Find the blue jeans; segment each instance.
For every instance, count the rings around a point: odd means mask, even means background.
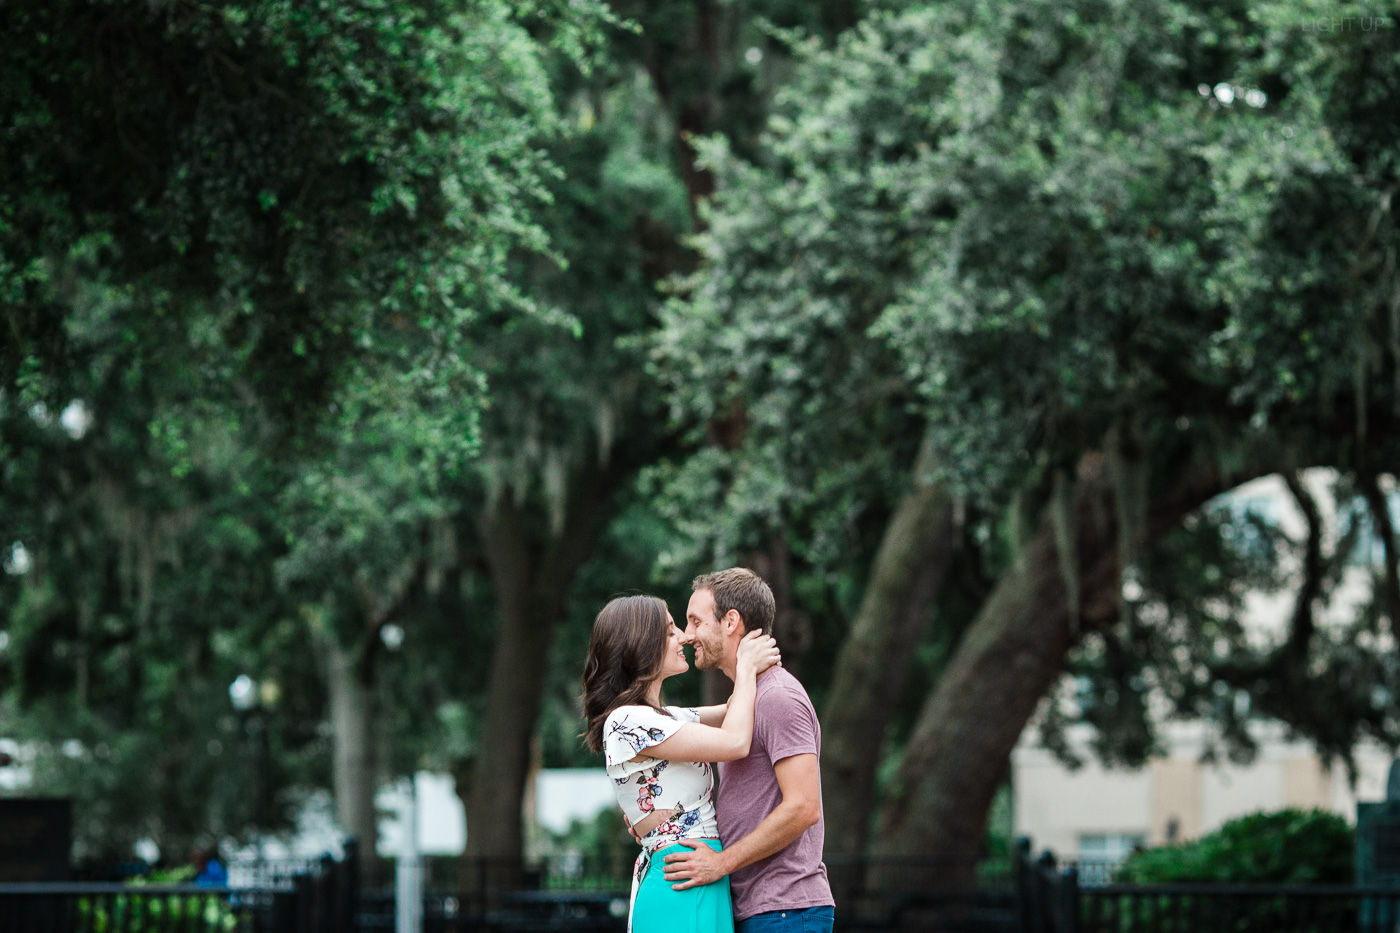
[[[834,922],[834,906],[818,906],[798,909],[766,912],[755,915],[737,923],[735,929],[737,933],[831,933]]]

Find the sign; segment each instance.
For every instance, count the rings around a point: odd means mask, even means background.
[[[56,799],[0,798],[0,883],[28,883],[66,881],[70,879],[70,853],[72,842],[71,800]]]
[[[1358,803],[1356,835],[1356,882],[1361,887],[1400,887],[1400,763],[1393,763],[1389,776],[1386,801],[1378,803]],[[1393,901],[1363,898],[1360,907],[1360,919],[1363,929],[1394,930],[1398,918],[1393,915]]]

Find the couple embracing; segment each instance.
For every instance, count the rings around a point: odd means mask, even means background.
[[[822,859],[823,825],[819,774],[820,730],[814,709],[802,685],[783,668],[771,633],[776,607],[769,585],[748,569],[734,568],[696,578],[682,631],[660,598],[627,595],[610,601],[596,617],[583,679],[587,743],[602,752],[620,807],[643,848],[634,872],[629,923],[630,933],[829,933],[834,923],[834,903]],[[735,682],[726,705],[691,709],[661,705],[661,685],[666,678],[687,672],[684,644],[693,644],[696,668],[721,670]],[[715,762],[721,779],[716,793]]]

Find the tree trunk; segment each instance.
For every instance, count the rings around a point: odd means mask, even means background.
[[[724,673],[716,669],[702,672],[702,695],[701,704],[705,706],[721,705],[727,702],[732,692],[733,684]]]
[[[377,591],[364,586],[355,587],[362,623],[354,649],[346,649],[335,631],[323,631],[317,636],[325,661],[334,740],[333,761],[333,788],[337,813],[344,831],[356,838],[365,857],[361,866],[372,866],[377,848],[377,816],[375,798],[379,777],[377,747],[383,737],[376,738],[373,689],[381,628],[399,613],[411,592],[422,582],[426,567],[424,560],[416,558],[405,562],[397,573]]]
[[[760,549],[751,554],[745,564],[765,581],[773,592],[775,603],[775,617],[771,633],[777,642],[782,654],[782,665],[794,676],[800,678],[803,659],[810,649],[813,637],[812,625],[809,617],[794,603],[791,584],[791,558],[786,538],[781,534],[774,537],[766,548]]]
[[[367,861],[372,860],[377,844],[377,821],[374,799],[376,787],[376,759],[373,739],[371,690],[360,678],[361,667],[339,643],[334,634],[325,633],[321,638],[326,661],[330,708],[334,739],[333,764],[333,788],[337,814],[345,832],[357,838]]]
[[[530,737],[539,713],[544,676],[558,598],[552,591],[533,592],[532,555],[526,539],[523,515],[507,496],[489,519],[483,534],[496,596],[500,626],[493,656],[485,714],[480,732],[481,743],[474,760],[466,791],[468,856],[514,859],[523,853],[521,812],[524,784],[528,771]]]
[[[646,68],[659,97],[673,111],[675,122],[674,145],[678,170],[688,195],[691,219],[697,230],[704,227],[698,208],[700,201],[714,193],[715,182],[712,173],[696,164],[697,155],[692,139],[715,132],[722,116],[720,86],[723,75],[721,40],[725,25],[725,5],[717,0],[698,0],[693,6],[693,15],[686,24],[683,39],[677,43],[650,43],[644,56]]]
[[[822,780],[827,853],[857,855],[864,852],[873,807],[875,778],[886,728],[905,683],[913,654],[932,616],[932,604],[956,549],[957,530],[952,499],[942,487],[922,479],[933,466],[924,452],[916,465],[913,486],[897,505],[875,556],[860,609],[837,658],[829,699],[823,712]]]
[[[531,742],[537,722],[555,625],[564,611],[568,591],[575,574],[594,547],[613,476],[606,468],[594,465],[575,476],[570,488],[562,531],[540,543],[531,540],[528,515],[506,493],[486,518],[481,535],[496,594],[500,626],[493,656],[479,749],[463,775],[466,782],[467,856],[517,862],[523,855],[522,808],[530,766]]]
[[[1400,632],[1400,555],[1397,551],[1397,540],[1393,522],[1390,517],[1388,498],[1380,487],[1377,475],[1373,472],[1360,471],[1360,483],[1377,535],[1382,545],[1384,576],[1381,586],[1384,613],[1391,633]]]
[[[998,583],[960,643],[942,679],[924,705],[906,749],[892,797],[886,804],[874,850],[879,854],[934,853],[953,861],[925,881],[946,887],[971,885],[975,861],[982,853],[990,803],[1008,771],[1010,754],[1040,700],[1053,687],[1084,624],[1107,624],[1116,617],[1121,585],[1112,486],[1105,474],[1101,457],[1091,454],[1081,463],[1075,512],[1081,618],[1070,619],[1065,580],[1049,515],[1043,517],[1036,535]],[[1145,532],[1149,543],[1228,485],[1212,467],[1190,465],[1149,508]]]

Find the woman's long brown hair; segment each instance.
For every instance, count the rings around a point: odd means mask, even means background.
[[[609,713],[623,705],[651,705],[647,698],[647,689],[662,669],[669,632],[667,607],[663,601],[653,596],[634,595],[614,598],[605,605],[595,619],[582,680],[583,692],[582,701],[586,726],[585,739],[590,749],[596,753],[602,750],[604,723]]]

